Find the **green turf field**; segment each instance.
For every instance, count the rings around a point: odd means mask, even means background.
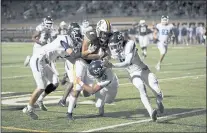
[[[64,87],[60,86],[57,90],[45,99],[45,102],[48,108],[47,112],[42,111],[37,108],[36,111],[39,117],[39,120],[32,120],[24,114],[22,113],[22,109],[27,103],[30,97],[30,95],[36,86],[29,67],[24,67],[23,63],[26,56],[32,53],[32,44],[7,43],[2,45],[2,78],[1,99],[2,103],[1,110],[1,130],[4,132],[80,132],[85,131],[108,132],[206,132],[206,46],[185,46],[169,47],[167,56],[165,58],[160,72],[157,72],[154,67],[156,64],[159,57],[159,50],[154,46],[150,46],[148,49],[148,55],[145,61],[158,78],[160,86],[164,94],[165,113],[161,115],[156,122],[151,122],[147,112],[141,102],[138,90],[131,84],[126,72],[124,69],[114,70],[119,78],[120,85],[117,96],[114,103],[105,106],[105,113],[104,117],[97,117],[98,110],[94,104],[94,96],[86,98],[82,97],[79,98],[77,108],[74,109],[75,122],[69,122],[66,117],[67,107],[61,107],[57,105],[58,102],[63,93]],[[155,98],[149,88],[147,88],[148,94],[151,100],[152,107],[156,108]],[[62,78],[64,71],[63,62],[59,61],[57,63],[57,68]]]

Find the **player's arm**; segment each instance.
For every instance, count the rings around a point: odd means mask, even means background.
[[[124,68],[130,65],[132,60],[133,54],[134,53],[128,53],[125,57],[125,61],[118,63],[112,64],[112,67],[115,68]]]
[[[129,41],[129,43],[127,49],[128,50],[124,53],[127,54],[125,56],[125,60],[123,62],[112,64],[112,67],[115,68],[124,68],[130,65],[131,65],[132,59],[133,59],[133,55],[135,48],[135,43],[131,42],[132,43],[133,43],[131,46]]]
[[[81,80],[80,78],[77,78],[77,82],[82,88],[83,86],[83,89],[91,94],[94,94],[99,91],[105,87],[109,84],[112,82],[109,80],[104,81],[100,82],[99,82],[95,85],[92,86],[92,87],[86,84],[82,81]]]
[[[84,40],[82,46],[82,58],[87,59],[92,59],[90,60],[99,59],[103,56],[103,52],[101,50],[99,53],[95,54],[93,52],[97,49],[92,45],[93,46],[89,46],[90,42],[88,39],[84,38]]]
[[[154,28],[153,31],[153,39],[156,40],[157,40],[158,29],[156,28]]]
[[[38,44],[42,45],[40,41],[39,42],[39,38],[41,33],[40,31],[35,31],[35,32],[32,37],[32,40]]]

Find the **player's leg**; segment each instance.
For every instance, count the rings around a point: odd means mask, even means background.
[[[154,111],[150,103],[149,99],[147,95],[146,88],[144,84],[144,83],[140,77],[140,75],[134,74],[132,75],[131,76],[133,85],[138,89],[140,93],[140,97],[142,102],[144,106],[147,110],[149,114],[153,121],[157,120],[157,112],[155,109]]]
[[[51,66],[47,65],[46,65],[44,69],[45,69],[45,73],[47,81],[49,81],[46,83],[48,83],[46,87],[44,92],[41,94],[36,103],[37,103],[37,104],[41,110],[46,111],[47,111],[47,109],[45,105],[43,103],[43,99],[52,92],[56,90],[56,89],[59,85],[59,81],[58,77],[52,67],[51,69]]]
[[[23,113],[27,114],[29,116],[33,119],[38,119],[38,117],[34,112],[34,105],[38,98],[41,94],[45,90],[46,84],[47,83],[44,75],[44,69],[42,69],[42,66],[41,66],[39,58],[36,58],[32,56],[31,58],[30,65],[31,69],[33,73],[33,76],[36,82],[37,87],[33,92],[31,97],[30,98],[28,105],[23,109]]]
[[[145,83],[146,84],[147,84],[150,89],[151,87],[151,89],[156,97],[156,101],[158,108],[161,114],[162,113],[164,112],[164,106],[162,102],[163,98],[163,94],[159,86],[157,78],[149,69],[145,69],[147,70],[143,70],[141,74],[141,78]]]
[[[158,62],[156,66],[154,67],[159,71],[161,68],[161,64],[164,58],[166,53],[167,53],[167,47],[168,49],[167,44],[161,43],[163,42],[158,42],[158,48],[160,53],[160,57]]]
[[[69,94],[73,87],[73,70],[74,72],[73,68],[73,64],[67,60],[65,62],[65,68],[66,74],[69,79],[69,81],[66,86],[64,93],[58,104],[62,106],[66,106],[66,100]]]
[[[145,49],[144,42],[143,38],[144,40],[144,36],[139,36],[139,43],[141,50],[142,54],[142,58],[146,57],[145,56],[144,51]]]
[[[149,39],[148,35],[145,35],[143,38],[143,49],[144,47],[143,52],[144,57],[148,56],[147,55],[147,46],[149,43]]]
[[[99,110],[99,116],[103,116],[104,114],[104,109],[105,101],[104,103],[106,95],[106,90],[108,89],[104,88],[103,89],[96,93],[95,94],[96,101],[95,105]]]
[[[76,105],[77,99],[82,89],[82,88],[78,83],[77,85],[76,80],[74,80],[73,83],[73,89],[70,91],[73,93],[69,94],[69,98],[68,113],[68,118],[69,120],[73,120],[72,113],[74,106]],[[73,65],[73,79],[76,79],[76,77],[80,77],[82,81],[83,79],[84,81],[84,75],[85,77],[87,67],[85,63],[84,63],[82,59],[78,59],[80,60],[76,60],[75,65]]]

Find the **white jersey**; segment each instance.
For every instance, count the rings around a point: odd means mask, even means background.
[[[51,36],[52,30],[53,29],[49,29],[45,28],[42,24],[40,24],[36,27],[36,31],[40,32],[40,36],[39,41],[44,44],[50,43]]]
[[[170,32],[171,29],[172,31],[173,25],[172,24],[164,25],[163,25],[160,23],[156,25],[156,27],[158,30],[158,40],[162,42],[167,42],[168,36]]]
[[[86,32],[93,30],[92,26],[85,27],[81,26],[81,34],[84,35],[86,34]]]
[[[141,60],[137,52],[136,46],[134,41],[132,40],[128,40],[127,42],[123,42],[125,43],[124,48],[124,50],[117,55],[114,55],[117,57],[114,57],[113,52],[112,54],[112,58],[115,58],[119,60],[119,61],[123,63],[122,65],[127,64],[129,64],[126,68],[129,73],[131,73],[138,70],[139,71],[140,71],[148,66],[144,64]],[[121,65],[119,62],[120,66],[121,66]]]
[[[106,69],[103,75],[99,78],[97,80],[98,83],[96,84],[102,84],[102,83],[107,81],[111,81],[110,84],[107,85],[106,88],[112,88],[112,90],[115,85],[116,87],[118,83],[118,79],[116,75],[114,75],[116,74],[111,71],[113,70],[109,68],[107,69]]]
[[[61,44],[61,42],[65,42],[66,43],[71,47],[73,46],[73,42],[70,36],[68,35],[58,35],[56,39],[50,43],[46,44],[47,45],[42,46],[40,50],[34,54],[32,55],[40,57],[45,56],[45,58],[46,58],[50,61],[55,61],[59,56],[64,58],[68,56],[67,52],[66,52],[64,47]]]

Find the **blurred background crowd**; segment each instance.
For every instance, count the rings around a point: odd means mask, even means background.
[[[206,1],[193,1],[195,0],[187,1],[176,0],[168,1],[95,1],[91,0],[83,1],[60,1],[56,0],[46,1],[31,1],[25,0],[20,1],[4,0],[2,3],[2,9],[1,7],[2,15],[2,23],[6,23],[14,21],[16,22],[21,21],[32,21],[39,20],[47,15],[51,16],[55,19],[67,18],[76,15],[83,15],[81,16],[88,15],[107,17],[120,16],[144,16],[148,17],[155,16],[160,16],[164,14],[168,14],[170,16],[191,18],[206,17],[207,13],[206,8]]]

